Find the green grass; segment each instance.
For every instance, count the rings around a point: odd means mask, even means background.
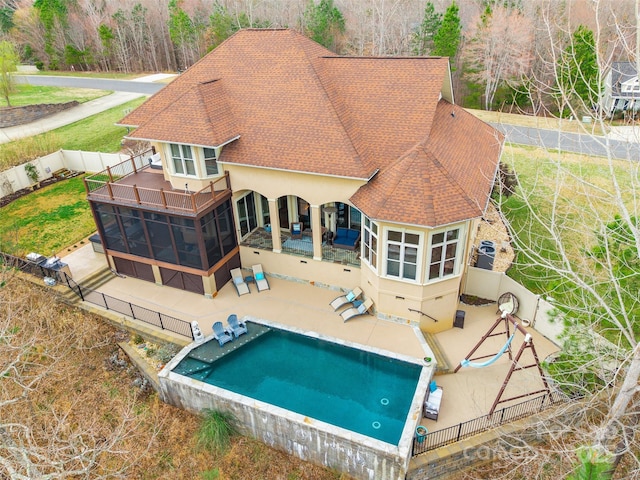
[[[82,177],[75,177],[41,189],[17,200],[2,208],[0,216],[0,250],[18,256],[23,256],[31,252],[37,252],[47,256],[60,251],[94,232],[96,228],[87,200]]]
[[[609,192],[613,192],[612,176],[606,159],[566,153],[561,155],[533,147],[507,146],[502,159],[515,168],[523,190],[529,192],[529,202],[535,206],[535,212],[543,219],[550,219],[553,213],[560,219],[557,229],[571,259],[576,265],[583,260],[586,252],[596,245],[595,231],[597,218],[607,222],[613,220],[616,213]],[[516,232],[521,241],[553,260],[559,259],[557,247],[544,227],[533,218],[532,212],[519,195],[515,195],[506,200],[501,210]],[[553,273],[544,268],[530,264],[519,251],[518,255],[508,275],[536,293],[548,293],[556,286],[557,278]],[[627,207],[634,209],[634,173],[636,165],[630,162],[616,161],[614,165],[614,174],[621,187]],[[552,203],[556,190],[558,194],[557,203]]]
[[[203,413],[203,417],[197,433],[197,443],[198,447],[211,451],[224,452],[230,444],[232,436],[236,434],[235,421],[233,414],[209,409],[205,409]]]
[[[135,108],[145,101],[145,96],[66,126],[35,136],[0,145],[0,171],[18,165],[61,149],[105,152],[110,153],[118,152],[121,148],[122,137],[127,133],[127,128],[114,125],[114,123],[122,119],[125,114],[125,110]]]
[[[65,88],[18,84],[15,89],[15,92],[10,95],[11,107],[41,104],[54,104],[63,103],[75,100],[82,103],[107,95],[112,92],[102,90],[79,88]],[[7,103],[3,96],[0,99],[0,107],[6,107]]]

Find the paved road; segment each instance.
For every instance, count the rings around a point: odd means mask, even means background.
[[[83,103],[78,106],[40,119],[31,123],[0,129],[0,144],[35,135],[58,128],[83,119],[130,101],[141,96],[150,95],[162,89],[166,83],[151,83],[174,75],[165,74],[156,74],[129,81],[91,78],[58,76],[22,75],[16,77],[20,83],[39,85],[63,87],[90,88],[115,91],[115,93],[108,95]]]
[[[536,146],[551,149],[588,155],[606,156],[609,148],[614,158],[640,161],[640,144],[633,142],[629,142],[581,134],[569,133],[503,124],[491,124],[504,133],[508,142],[519,144]]]
[[[97,78],[92,78],[61,76],[21,75],[15,76],[16,83],[44,86],[66,87],[77,88],[88,88],[151,95],[162,89],[166,85],[163,83],[154,83],[148,79],[151,77],[142,77],[141,79],[129,80],[120,80]]]
[[[606,156],[609,148],[614,158],[640,160],[640,143],[622,141],[609,138],[579,134],[501,124],[491,124],[506,135],[506,140],[511,143],[535,146],[588,155]],[[84,88],[93,88],[128,93],[118,93],[87,103],[61,114],[56,114],[60,119],[75,116],[74,121],[84,118],[92,105],[99,106],[102,112],[108,104],[115,106],[131,99],[128,95],[152,95],[164,87],[165,83],[153,83],[153,81],[168,77],[169,75],[158,74],[131,80],[119,80],[62,76],[22,75],[15,77],[19,83],[50,86]],[[0,143],[24,136],[48,130],[60,126],[60,121],[53,121],[55,116],[50,116],[43,122],[30,128],[26,126],[12,128],[16,130],[0,129]],[[97,114],[97,108],[92,111]]]

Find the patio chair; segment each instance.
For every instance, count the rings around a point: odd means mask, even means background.
[[[373,301],[370,299],[366,299],[362,304],[357,307],[352,307],[347,309],[341,313],[344,322],[345,322],[356,316],[365,315],[373,305]]]
[[[257,264],[252,266],[254,280],[257,288],[259,292],[270,289],[270,286],[262,268],[261,264]]]
[[[223,325],[219,320],[213,324],[212,328],[214,333],[214,338],[218,341],[221,348],[224,344],[233,340],[233,336],[227,332]]]
[[[294,239],[301,239],[302,237],[302,232],[304,228],[304,226],[302,222],[294,222],[290,224],[291,238]]]
[[[240,296],[251,292],[248,285],[244,279],[240,268],[230,269],[231,276],[238,295]]]
[[[351,303],[359,298],[363,293],[360,287],[356,287],[345,295],[339,296],[330,302],[331,307],[336,311],[343,306],[347,304]]]
[[[236,314],[232,314],[228,317],[227,321],[229,328],[232,332],[236,339],[242,334],[249,332],[244,322],[239,322]]]

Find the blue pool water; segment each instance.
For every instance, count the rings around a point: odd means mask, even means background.
[[[246,396],[395,445],[399,442],[415,392],[421,371],[421,366],[372,353],[270,327],[266,332],[239,348],[211,362],[196,359],[199,348],[220,348],[216,342],[210,342],[195,349],[173,369],[173,371]],[[261,326],[249,323],[249,330]]]

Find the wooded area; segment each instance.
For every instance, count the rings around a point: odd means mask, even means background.
[[[538,113],[547,109],[554,113],[562,112],[563,107],[554,100],[553,84],[563,59],[550,57],[549,52],[568,49],[580,27],[586,33],[599,31],[590,47],[605,66],[614,61],[634,61],[630,54],[635,48],[635,2],[631,0],[610,0],[595,2],[580,0],[432,0],[262,0],[126,0],[115,2],[100,0],[0,0],[0,40],[10,40],[18,46],[23,61],[51,70],[93,70],[131,72],[154,71],[182,71],[242,27],[286,27],[298,30],[339,54],[354,55],[427,55],[450,56],[457,104],[489,109],[518,107],[529,112]],[[551,86],[551,91],[530,90],[530,79]]]

